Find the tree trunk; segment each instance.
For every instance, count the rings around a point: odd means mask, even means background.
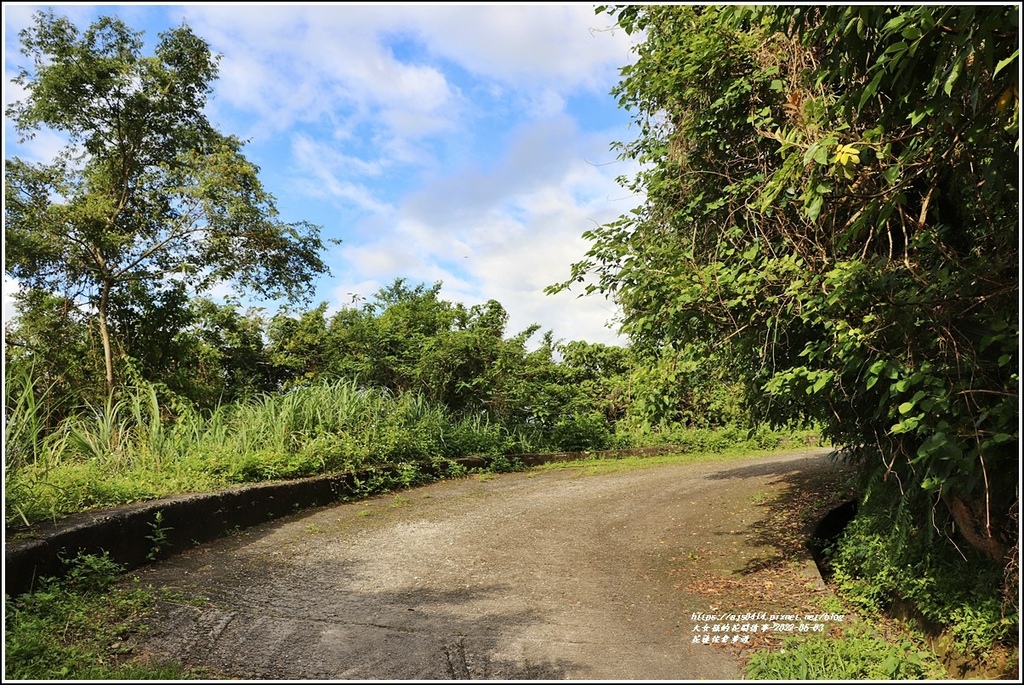
[[[1002,563],[1006,562],[1004,546],[991,530],[993,526],[989,525],[984,502],[973,501],[968,503],[958,497],[944,496],[943,498],[951,513],[961,535],[975,548],[994,560]]]
[[[111,283],[109,279],[103,279],[101,287],[100,301],[98,308],[98,314],[99,328],[104,351],[104,355],[106,382],[108,397],[113,396],[114,386],[114,377],[112,353],[112,348],[107,318],[109,295],[111,287]]]

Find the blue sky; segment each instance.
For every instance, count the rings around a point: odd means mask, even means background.
[[[219,130],[249,140],[244,154],[261,168],[262,183],[275,196],[283,221],[308,221],[322,226],[322,237],[342,240],[323,254],[333,273],[318,280],[314,302],[327,301],[332,311],[367,297],[400,276],[415,284],[443,281],[442,298],[470,305],[497,298],[509,312],[509,336],[536,322],[558,339],[623,344],[615,329],[616,306],[599,296],[544,295],[543,288],[564,279],[588,246],[580,234],[629,210],[641,201],[616,184],[615,177],[636,171],[616,158],[610,144],[634,138],[629,116],[610,94],[636,42],[585,3],[485,4],[234,4],[38,5],[4,3],[5,106],[21,97],[21,89],[9,81],[22,61],[17,36],[36,10],[51,7],[83,28],[100,15],[115,14],[154,42],[159,32],[185,22],[223,58],[207,112]],[[62,141],[45,134],[19,148],[9,123],[5,121],[5,159],[14,155],[33,161],[49,160]],[[8,295],[14,284],[5,278],[4,321],[10,316]]]

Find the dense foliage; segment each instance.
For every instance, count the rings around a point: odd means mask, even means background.
[[[1018,492],[1019,237],[1018,12],[1012,6],[827,7],[623,6],[607,9],[627,32],[644,31],[636,63],[624,68],[616,92],[623,106],[636,112],[637,139],[620,147],[622,157],[640,162],[643,172],[623,182],[646,198],[642,206],[615,222],[587,233],[593,247],[563,287],[594,273],[598,289],[614,294],[625,310],[625,328],[638,351],[651,355],[714,347],[749,391],[748,405],[763,419],[779,423],[810,416],[869,473],[881,470],[894,488],[926,490],[948,532],[1001,562],[1015,555]]]
[[[788,637],[781,650],[754,652],[744,669],[746,678],[756,680],[787,681],[802,680],[852,681],[865,680],[887,681],[944,679],[947,675],[935,656],[925,648],[911,640],[891,641],[865,627],[847,628],[840,638],[830,635],[816,635],[812,637],[794,636]]]

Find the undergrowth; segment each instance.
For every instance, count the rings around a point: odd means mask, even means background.
[[[855,519],[850,523],[836,546],[831,562],[836,593],[867,616],[880,615],[906,603],[913,606],[926,623],[946,630],[952,636],[955,647],[964,654],[984,652],[999,644],[1009,645],[1018,635],[1019,612],[1005,601],[1003,567],[964,543],[956,544],[951,524],[941,506],[914,506],[912,493],[902,495],[890,484],[874,483],[867,490]],[[930,511],[930,520],[916,520],[911,511]]]
[[[944,668],[970,668],[986,674],[1002,673],[1017,656],[1020,615],[1015,604],[1005,598],[1018,590],[1012,574],[965,543],[957,543],[952,526],[941,506],[915,500],[915,493],[901,493],[895,485],[879,481],[870,481],[862,491],[857,515],[827,553],[832,591],[830,611],[855,616],[857,627],[832,636],[787,639],[782,648],[756,652],[751,656],[745,671],[748,678],[776,680],[826,679],[830,680],[950,678]],[[944,647],[938,655],[929,644],[942,633]],[[913,515],[914,511],[928,512],[927,521]]]
[[[13,599],[5,595],[5,680],[171,680],[201,676],[172,663],[144,663],[130,661],[132,635],[143,629],[146,616],[155,606],[155,596],[140,588],[127,589],[113,586],[123,570],[106,556],[82,555],[66,562],[67,573],[62,579],[48,578],[41,581],[39,589]]]
[[[944,678],[945,672],[938,660],[928,649],[908,639],[892,643],[866,626],[851,626],[838,637],[827,635],[787,638],[781,649],[760,651],[753,654],[746,665],[745,674],[749,679],[786,681],[793,680],[830,680],[841,681],[864,680],[915,680]]]

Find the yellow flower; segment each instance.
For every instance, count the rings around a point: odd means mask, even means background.
[[[835,155],[832,162],[837,163],[842,166],[846,166],[849,164],[859,164],[860,161],[858,149],[853,145],[848,145],[842,144],[837,146]]]

